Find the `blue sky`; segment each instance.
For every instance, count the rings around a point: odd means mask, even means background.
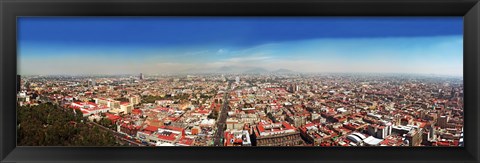
[[[23,17],[18,19],[18,73],[23,75],[38,74],[118,74],[141,73],[153,74],[169,72],[213,72],[226,67],[242,70],[257,68],[272,70],[283,68],[301,72],[368,72],[423,73],[463,75],[463,17]]]

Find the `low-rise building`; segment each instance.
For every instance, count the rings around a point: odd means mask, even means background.
[[[224,142],[224,146],[251,146],[252,144],[249,133],[247,130],[233,130],[225,132],[224,138],[225,136]]]
[[[300,145],[304,143],[300,136],[300,132],[296,130],[297,129],[285,121],[280,122],[276,123],[261,122],[257,124],[254,128],[254,140],[256,146],[295,146]]]

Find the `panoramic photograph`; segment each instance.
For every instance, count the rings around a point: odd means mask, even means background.
[[[162,147],[166,146],[243,147],[261,146],[348,147],[459,147],[463,146],[464,110],[463,57],[463,17],[184,17],[17,17],[17,146],[30,146]]]

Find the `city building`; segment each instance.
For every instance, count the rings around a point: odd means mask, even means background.
[[[224,146],[252,146],[252,143],[250,139],[250,135],[248,131],[246,130],[229,130],[231,131],[226,131],[224,137]]]
[[[141,103],[141,99],[139,95],[134,95],[129,97],[129,102],[134,105],[137,105]]]
[[[91,77],[81,76],[67,77],[17,76],[21,90],[17,94],[17,101],[20,106],[31,106],[43,103],[52,103],[64,108],[80,110],[82,115],[93,121],[108,118],[118,126],[116,132],[149,146],[211,146],[219,143],[228,146],[298,146],[461,146],[463,142],[463,83],[461,79],[450,78],[432,82],[421,76],[410,76],[406,78],[386,75],[314,74],[203,74],[187,75],[171,74],[151,76],[146,81],[142,74],[123,76],[105,76]]]
[[[446,128],[448,124],[449,118],[449,116],[447,116],[443,115],[445,116],[440,116],[437,120],[437,125],[442,128]]]
[[[252,135],[254,138],[254,144],[257,146],[294,146],[301,145],[304,143],[300,136],[300,132],[295,129],[296,128],[285,121],[280,122],[276,123],[263,122],[259,122],[254,128],[254,134]]]
[[[319,123],[310,123],[305,125],[300,128],[300,132],[301,136],[305,142],[309,144],[313,144],[315,146],[320,146],[328,142],[334,137],[338,135],[338,134],[324,126]]]
[[[405,138],[406,142],[406,144],[408,144],[410,146],[419,146],[422,142],[422,134],[421,129],[414,129],[410,131],[406,134]]]
[[[120,110],[125,114],[131,113],[133,109],[133,104],[129,102],[121,102],[120,106]]]

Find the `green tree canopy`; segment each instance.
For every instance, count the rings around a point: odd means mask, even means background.
[[[74,113],[73,109],[66,109],[50,104],[41,104],[37,106],[27,106],[17,107],[17,119],[18,145],[21,146],[118,146],[114,137],[111,133],[97,128],[91,124],[84,122],[80,122],[83,118],[81,110],[76,110],[77,114]]]

